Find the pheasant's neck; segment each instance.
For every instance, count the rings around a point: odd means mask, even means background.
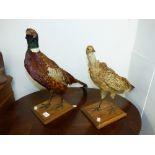
[[[35,53],[39,52],[41,50],[38,48],[31,48],[30,50]]]
[[[89,65],[90,66],[91,65],[95,65],[96,61],[96,58],[94,53],[90,53],[88,54],[87,54]]]
[[[26,35],[26,38],[28,46],[28,50],[31,50],[33,52],[38,52],[39,50],[38,37],[38,36],[35,38],[31,37],[33,36]]]

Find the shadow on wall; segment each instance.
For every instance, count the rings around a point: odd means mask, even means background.
[[[150,19],[152,20],[139,20],[138,23],[136,38],[133,50],[129,69],[128,78],[135,87],[135,90],[128,95],[127,98],[133,103],[137,106],[142,116],[142,127],[141,134],[151,134],[149,135],[155,134],[155,119],[154,121],[155,115],[154,111],[155,105],[154,103],[155,99],[154,93],[155,91],[155,46],[154,42],[155,38],[155,28],[154,30],[155,24],[155,19]]]
[[[149,120],[149,119],[145,113],[143,113],[142,119],[143,117],[143,122],[144,122],[146,123],[142,123],[142,128],[140,134],[141,135],[154,135],[155,133],[155,129],[153,129],[152,124]]]

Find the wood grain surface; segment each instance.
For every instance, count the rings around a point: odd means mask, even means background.
[[[107,126],[106,126],[99,130],[95,128],[92,124],[82,112],[81,109],[84,105],[91,104],[100,100],[100,94],[98,89],[92,89],[88,88],[84,94],[82,88],[69,88],[63,96],[63,98],[73,105],[76,104],[78,107],[69,112],[47,125],[43,125],[34,114],[31,109],[36,105],[48,99],[50,94],[46,90],[33,93],[24,97],[20,99],[14,104],[10,108],[5,114],[0,114],[0,134],[27,135],[25,134],[40,135],[79,135],[122,135],[127,134],[125,135],[139,134],[141,127],[141,118],[139,113],[136,107],[130,102],[124,98],[120,96],[116,96],[114,101],[121,109],[127,113],[127,117],[125,117]],[[107,97],[106,99],[110,101],[111,99]]]

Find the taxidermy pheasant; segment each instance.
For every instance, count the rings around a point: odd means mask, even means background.
[[[106,63],[100,62],[97,60],[94,54],[95,50],[94,50],[93,46],[88,46],[86,50],[86,54],[87,54],[89,70],[90,76],[93,82],[99,87],[101,94],[101,99],[103,100],[106,96],[106,95],[110,94],[111,98],[114,99],[116,94],[120,94],[131,91],[134,87],[130,84],[126,78],[120,76],[113,70],[106,65]],[[99,109],[101,104],[100,102],[98,109]]]
[[[36,31],[30,28],[29,27],[26,31],[26,38],[28,46],[28,48],[25,57],[24,64],[26,69],[32,78],[40,84],[49,90],[51,95],[50,94],[49,104],[52,98],[53,94],[54,93],[63,94],[66,90],[68,85],[70,85],[74,83],[79,83],[84,86],[83,87],[83,88],[88,86],[86,84],[80,81],[75,78],[70,74],[58,66],[54,61],[50,59],[44,54],[40,51],[38,41],[38,35]],[[63,100],[61,96],[61,98],[61,103],[64,103],[62,102]]]

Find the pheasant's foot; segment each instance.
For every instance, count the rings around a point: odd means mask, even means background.
[[[89,109],[93,112],[101,112],[105,110],[105,109],[100,108],[98,107],[94,107],[96,108],[91,108]]]
[[[51,106],[51,104],[54,94],[53,90],[50,90],[50,96],[47,103],[42,103],[40,107],[38,108],[46,110],[47,109]]]
[[[98,107],[94,106],[96,107],[91,107],[90,110],[94,111],[92,112],[98,111],[99,112],[103,110],[101,107],[102,101],[100,101],[98,105],[96,106]]]
[[[51,104],[49,102],[47,103],[42,103],[40,107],[38,108],[43,109],[45,110],[49,108]]]
[[[109,114],[111,114],[115,112],[115,107],[113,106],[112,105],[110,109],[109,107]]]
[[[96,107],[95,110],[97,111],[101,111],[101,108],[100,107]]]
[[[60,97],[61,99],[60,103],[51,104],[50,106],[50,110],[53,110],[51,109],[56,110],[57,110],[61,108],[62,110],[64,106],[64,104],[63,106],[64,101],[62,97]]]
[[[61,109],[59,108],[63,109],[64,106],[63,103],[59,103],[61,104],[56,105],[55,109]]]

